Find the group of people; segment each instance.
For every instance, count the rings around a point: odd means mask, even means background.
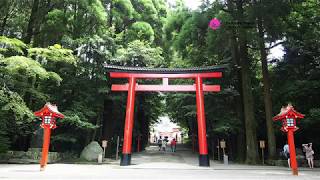
[[[312,143],[307,143],[309,144],[302,144],[303,150],[304,153],[305,151],[305,156],[308,162],[309,168],[314,168],[314,160],[313,162],[314,156],[314,150],[312,148]],[[284,155],[286,156],[288,160],[288,164],[289,168],[291,167],[290,162],[290,156],[289,145],[286,143],[283,148]]]
[[[168,143],[168,139],[163,139],[159,138],[157,143],[159,147],[159,151],[162,151],[160,150],[166,151],[166,148]],[[175,138],[173,138],[170,142],[171,151],[174,152],[176,152],[176,146],[177,142]]]

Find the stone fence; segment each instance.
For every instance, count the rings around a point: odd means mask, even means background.
[[[39,163],[39,162],[41,158],[41,148],[30,148],[27,152],[23,151],[8,151],[7,153],[1,154],[0,155],[0,163],[5,163],[24,164],[35,163]],[[52,163],[56,162],[60,160],[62,156],[62,154],[57,152],[49,152],[48,157],[48,163]]]

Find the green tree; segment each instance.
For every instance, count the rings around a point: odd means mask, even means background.
[[[145,44],[145,43],[138,40],[136,40],[129,43],[127,48],[119,48],[116,53],[114,59],[113,57],[113,62],[116,64],[127,66],[154,67],[160,67],[163,63],[162,50],[161,48],[151,48],[149,44]]]
[[[129,27],[128,34],[128,38],[132,39],[133,40],[139,39],[148,42],[152,43],[154,39],[154,33],[153,29],[149,23],[145,22],[134,22],[130,28]]]

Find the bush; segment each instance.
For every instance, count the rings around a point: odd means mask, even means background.
[[[0,131],[0,153],[4,153],[8,151],[10,142],[8,137],[6,137],[6,135],[2,132],[4,131]]]

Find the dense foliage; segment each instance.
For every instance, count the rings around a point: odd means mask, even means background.
[[[126,100],[126,93],[110,92],[111,81],[104,67],[105,64],[128,66],[151,67],[190,67],[226,64],[228,68],[224,71],[223,79],[205,82],[211,84],[220,84],[223,90],[219,93],[205,95],[205,103],[209,148],[215,147],[217,140],[223,138],[227,140],[230,158],[254,164],[259,162],[258,149],[258,139],[267,139],[268,157],[272,159],[277,158],[277,148],[281,147],[285,140],[285,136],[279,132],[279,125],[274,125],[271,118],[280,111],[280,107],[290,102],[307,117],[299,123],[301,129],[297,135],[297,145],[310,140],[320,149],[320,138],[314,136],[320,124],[320,57],[320,26],[319,22],[320,6],[317,0],[293,1],[264,1],[260,0],[246,1],[206,1],[196,10],[192,11],[180,0],[173,4],[163,0],[24,0],[1,0],[0,8],[0,152],[10,150],[27,150],[38,128],[39,121],[32,114],[47,102],[55,103],[66,118],[58,121],[58,127],[53,133],[51,149],[58,151],[71,151],[80,152],[90,141],[106,139],[112,142],[109,151],[113,153],[114,140],[123,134]],[[187,130],[189,135],[197,134],[195,95],[191,93],[181,94],[138,93],[136,98],[135,125],[133,134],[134,139],[141,134],[145,145],[148,139],[150,126],[157,121],[159,116],[166,112],[171,119]],[[284,48],[284,56],[279,58],[269,56],[272,49],[279,46]],[[221,20],[222,26],[216,30],[209,29],[208,22],[215,17]],[[186,83],[193,84],[189,81],[173,81],[172,83]]]

